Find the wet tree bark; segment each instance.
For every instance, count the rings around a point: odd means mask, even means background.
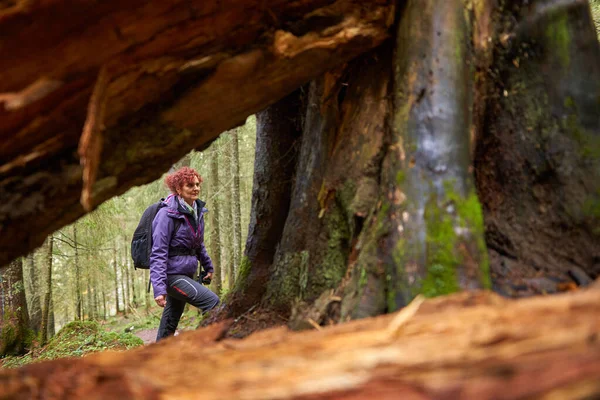
[[[23,278],[23,266],[22,257],[3,267],[0,267],[0,356],[11,354],[20,354],[24,352],[27,344],[27,332],[29,324],[25,294],[25,288]]]

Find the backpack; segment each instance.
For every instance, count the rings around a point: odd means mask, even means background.
[[[132,257],[135,269],[149,269],[150,265],[150,257],[152,249],[152,223],[157,213],[161,208],[166,206],[164,197],[161,200],[149,206],[143,213],[137,227],[134,232],[131,244],[131,257]],[[176,220],[173,234],[176,233],[182,221]]]

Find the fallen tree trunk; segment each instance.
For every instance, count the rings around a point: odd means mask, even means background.
[[[0,233],[5,239],[0,246],[0,265],[40,245],[48,234],[85,214],[79,199],[87,210],[135,185],[151,181],[191,149],[207,145],[223,131],[240,124],[247,117],[288,94],[307,81],[377,45],[386,38],[394,15],[392,1],[310,0],[266,3],[256,0],[229,2],[172,0],[161,2],[126,2],[109,1],[100,3],[53,1],[38,3],[19,2],[0,11],[0,52],[11,55],[0,60],[0,191]],[[36,232],[25,232],[23,225],[36,225]]]
[[[54,361],[1,372],[0,377],[0,396],[4,399],[22,399],[36,397],[49,399],[104,398],[159,399],[163,398],[242,399],[356,399],[361,398],[402,399],[455,399],[576,398],[591,398],[600,395],[600,288],[549,297],[507,300],[488,292],[464,293],[420,302],[421,297],[396,314],[360,320],[316,331],[291,333],[282,327],[260,332],[242,340],[219,340],[227,328],[227,323],[216,324],[145,348],[121,353],[108,352],[80,359]]]

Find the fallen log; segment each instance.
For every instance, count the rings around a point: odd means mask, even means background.
[[[395,314],[365,319],[309,332],[291,332],[284,328],[276,328],[256,333],[243,340],[221,339],[230,323],[223,322],[139,349],[120,353],[107,352],[80,359],[46,362],[0,373],[0,399],[42,398],[46,399],[109,398],[153,399],[352,399],[367,398],[390,399],[447,399],[596,398],[600,393],[600,289],[597,285],[589,289],[553,296],[508,300],[488,292],[463,293],[421,302],[420,298]]]

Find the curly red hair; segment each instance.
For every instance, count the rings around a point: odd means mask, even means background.
[[[203,179],[195,169],[188,167],[182,167],[174,172],[168,175],[165,179],[165,183],[173,194],[177,194],[177,190],[182,188],[185,184],[193,182],[194,178],[196,176],[201,184]]]

